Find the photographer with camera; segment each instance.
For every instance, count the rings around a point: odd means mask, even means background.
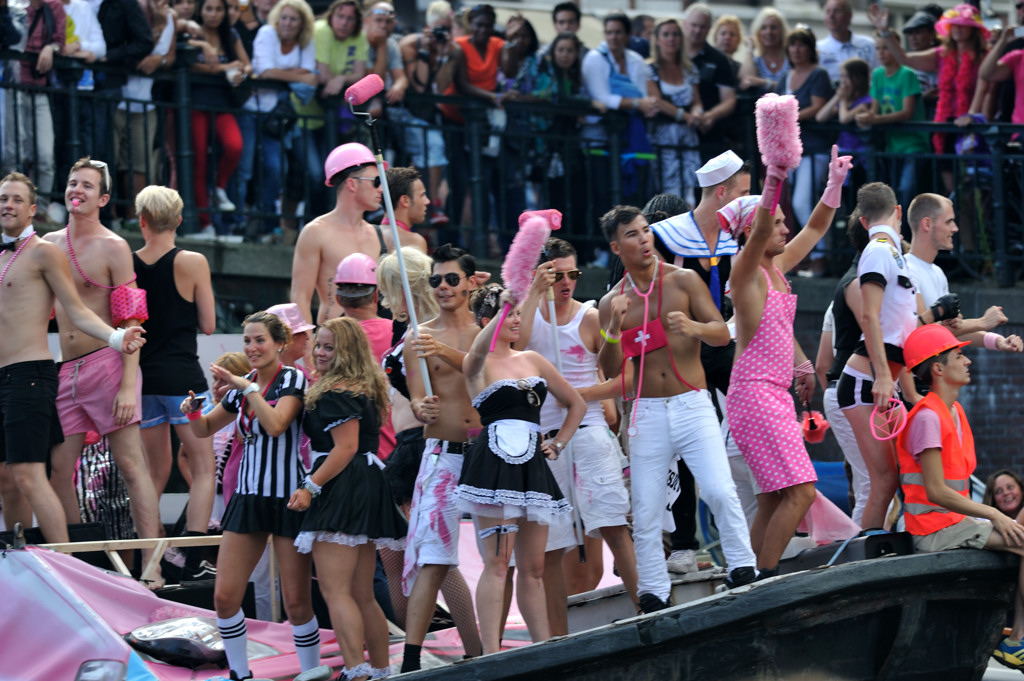
[[[415,93],[436,94],[445,92],[453,83],[455,62],[450,58],[455,48],[451,38],[452,24],[452,6],[444,0],[437,0],[429,5],[426,14],[426,25],[421,33],[412,33],[402,39],[399,44],[410,91]],[[402,125],[403,144],[415,167],[426,176],[432,204],[428,215],[431,225],[448,224],[448,218],[441,210],[440,187],[448,160],[443,136],[438,126],[438,108],[432,103],[405,101],[403,107],[390,107],[387,114],[391,120]]]

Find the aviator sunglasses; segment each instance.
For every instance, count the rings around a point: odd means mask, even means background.
[[[371,181],[374,188],[381,188],[381,180],[380,176],[371,177],[353,176],[351,179],[366,181]]]
[[[443,281],[452,287],[458,286],[460,282],[464,277],[452,272],[450,272],[444,275],[436,274],[430,276],[428,280],[429,283],[432,288],[438,288]]]
[[[557,282],[561,281],[563,277],[567,277],[573,281],[577,280],[580,276],[582,272],[578,269],[573,269],[565,272],[559,271],[554,272],[554,281]]]

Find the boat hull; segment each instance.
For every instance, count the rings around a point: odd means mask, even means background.
[[[553,679],[587,681],[749,680],[800,679],[895,680],[980,679],[1002,630],[1017,580],[1018,558],[986,551],[963,550],[862,561],[787,575],[662,611],[547,642],[415,674],[409,680],[480,681]]]

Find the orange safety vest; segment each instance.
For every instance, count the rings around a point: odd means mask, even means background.
[[[926,492],[921,466],[908,450],[909,434],[915,417],[920,410],[927,408],[938,414],[941,426],[941,452],[944,481],[947,486],[967,498],[969,494],[970,477],[976,468],[976,457],[973,435],[965,414],[959,402],[954,402],[953,408],[957,411],[962,432],[962,443],[949,409],[934,392],[930,392],[912,408],[908,416],[908,423],[897,439],[897,453],[900,472],[900,484],[904,493],[904,516],[907,530],[913,535],[927,535],[960,522],[965,516],[929,502]]]

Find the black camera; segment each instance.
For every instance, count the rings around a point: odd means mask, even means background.
[[[450,31],[446,27],[438,26],[432,29],[432,34],[435,40],[441,43],[445,43],[449,40],[450,36]]]

